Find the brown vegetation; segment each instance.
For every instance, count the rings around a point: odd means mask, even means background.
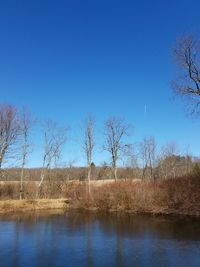
[[[91,209],[109,211],[122,211],[134,213],[172,214],[191,215],[200,216],[200,175],[194,175],[164,180],[151,181],[123,180],[115,182],[106,182],[101,185],[97,182],[91,183],[91,198],[87,193],[87,183],[83,182],[73,182],[52,184],[52,189],[49,188],[49,183],[44,183],[42,189],[40,197],[43,198],[39,200],[35,198],[35,189],[38,186],[34,182],[25,184],[25,192],[30,192],[26,196],[27,200],[22,201],[10,200],[8,199],[18,199],[18,188],[21,183],[10,183],[6,182],[0,184],[0,197],[2,201],[0,201],[0,212],[22,210],[62,208],[66,207],[84,209]]]
[[[50,210],[59,209],[63,209],[67,207],[67,205],[66,200],[62,199],[52,199],[54,200],[48,199],[42,199],[38,200],[12,200],[0,201],[0,215],[1,213],[20,212],[30,211],[43,210],[47,210],[52,209]]]
[[[93,187],[93,198],[88,198],[84,196],[81,187],[76,187],[74,197],[71,202],[78,208],[103,210],[108,211],[123,211],[137,213],[169,214],[195,215],[200,216],[200,176],[191,176],[189,177],[184,177],[169,179],[167,180],[134,182],[130,181],[121,181],[111,184],[104,185],[100,187]]]

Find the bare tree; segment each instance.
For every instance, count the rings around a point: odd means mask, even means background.
[[[141,175],[140,176],[140,171],[138,159],[138,154],[135,149],[133,145],[131,144],[127,145],[126,145],[124,152],[125,160],[125,166],[129,168],[131,168],[132,172],[132,178],[136,178],[139,179]],[[135,145],[136,147],[136,144]]]
[[[22,110],[20,121],[20,126],[22,142],[22,159],[21,168],[20,187],[20,197],[19,195],[20,200],[23,199],[24,195],[24,169],[27,162],[27,158],[29,151],[30,146],[29,139],[30,130],[32,125],[32,121],[29,113],[24,107]]]
[[[54,122],[50,120],[48,120],[43,124],[44,136],[44,148],[43,161],[42,168],[39,185],[38,186],[38,193],[40,190],[43,182],[47,173],[51,167],[54,162],[54,166],[57,166],[59,159],[60,159],[62,150],[64,145],[66,141],[66,133],[68,128],[66,127],[60,127]]]
[[[88,191],[89,197],[91,194],[91,190],[90,186],[91,174],[92,166],[93,152],[95,144],[94,139],[94,131],[95,121],[93,116],[89,114],[85,122],[84,137],[83,149],[85,153],[87,161],[87,166],[88,170],[87,177]]]
[[[147,137],[143,139],[143,140],[140,144],[140,151],[144,166],[143,167],[143,176],[144,178],[148,177],[152,179],[153,177],[154,179],[154,170],[156,159],[156,145],[154,137]]]
[[[179,73],[180,74],[178,78],[172,82],[172,86],[176,93],[185,97],[190,101],[191,106],[189,105],[193,114],[198,114],[200,111],[199,106],[200,108],[200,39],[196,39],[194,35],[189,35],[185,37],[178,40],[173,51],[176,63],[178,67]]]
[[[1,105],[0,108],[0,170],[2,167],[2,163],[9,159],[10,158],[14,157],[14,151],[16,148],[16,146],[20,132],[20,123],[17,110],[16,107],[9,105]]]
[[[177,142],[172,141],[170,142],[169,142],[164,146],[162,147],[161,152],[161,156],[159,161],[160,175],[166,179],[166,178],[173,177],[175,178],[177,174],[176,169],[177,171],[177,165],[179,162],[179,160],[180,156],[178,156],[179,152],[179,149],[176,143]]]
[[[104,128],[105,142],[103,146],[104,150],[105,150],[111,154],[111,160],[112,168],[114,175],[115,181],[117,181],[117,163],[120,158],[122,152],[123,152],[126,145],[124,142],[124,137],[128,136],[130,131],[131,125],[127,124],[123,118],[119,117],[112,117],[107,120],[106,120]]]

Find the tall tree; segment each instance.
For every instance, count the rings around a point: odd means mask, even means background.
[[[20,132],[20,122],[17,109],[16,107],[9,105],[1,105],[0,108],[0,170],[2,167],[2,163],[6,161],[9,158],[13,157],[16,146]]]
[[[130,132],[131,125],[127,124],[123,118],[119,117],[112,117],[108,119],[107,119],[104,126],[104,130],[105,142],[103,146],[104,150],[105,150],[110,153],[111,157],[112,170],[113,170],[115,181],[117,181],[117,163],[123,151],[127,144],[124,143],[124,138],[129,135],[129,130]]]
[[[87,175],[88,193],[90,197],[91,194],[91,190],[90,186],[91,174],[92,166],[93,152],[95,144],[94,139],[94,132],[95,120],[93,116],[89,114],[85,122],[84,131],[84,139],[83,148],[86,156],[87,162],[87,167],[88,171]]]
[[[20,184],[20,194],[19,198],[22,199],[23,199],[24,195],[24,169],[27,162],[27,158],[29,151],[30,146],[29,141],[29,136],[32,124],[32,121],[29,112],[24,108],[23,107],[21,114],[20,121],[20,125],[22,144],[22,151],[21,149],[22,155],[21,171]]]
[[[52,168],[51,167],[53,163],[56,168],[57,166],[59,158],[60,160],[62,150],[66,140],[67,127],[62,127],[58,126],[58,124],[50,120],[47,120],[47,121],[43,123],[44,141],[44,147],[43,160],[40,181],[38,185],[38,196],[46,175],[50,168]]]
[[[154,170],[156,158],[156,145],[154,137],[150,136],[152,137],[147,137],[143,139],[143,140],[140,144],[140,149],[141,157],[143,161],[144,166],[143,167],[143,178],[154,178]]]

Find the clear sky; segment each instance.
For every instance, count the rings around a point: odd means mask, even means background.
[[[200,149],[199,137],[200,127],[199,119],[193,120],[185,115],[183,104],[180,99],[172,100],[173,95],[170,86],[170,82],[174,77],[176,72],[172,58],[171,49],[178,36],[191,32],[199,33],[200,27],[199,16],[200,0],[170,0],[166,1],[152,0],[113,1],[109,0],[62,0],[8,0],[0,2],[0,103],[13,103],[18,106],[27,106],[34,115],[42,119],[51,118],[71,126],[71,137],[72,141],[66,149],[65,159],[77,159],[81,163],[80,138],[80,121],[90,112],[96,116],[99,148],[102,141],[101,136],[103,120],[112,115],[124,116],[135,127],[130,142],[140,141],[145,135],[153,135],[160,146],[171,140],[175,140],[183,150],[188,145],[192,153],[199,155]],[[41,147],[39,134],[35,133],[35,153],[30,161],[30,165],[40,165],[40,152]],[[96,153],[96,162],[102,161],[100,148],[100,153]]]

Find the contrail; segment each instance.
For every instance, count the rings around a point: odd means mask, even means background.
[[[144,120],[146,118],[147,112],[147,105],[145,103],[144,108]]]

